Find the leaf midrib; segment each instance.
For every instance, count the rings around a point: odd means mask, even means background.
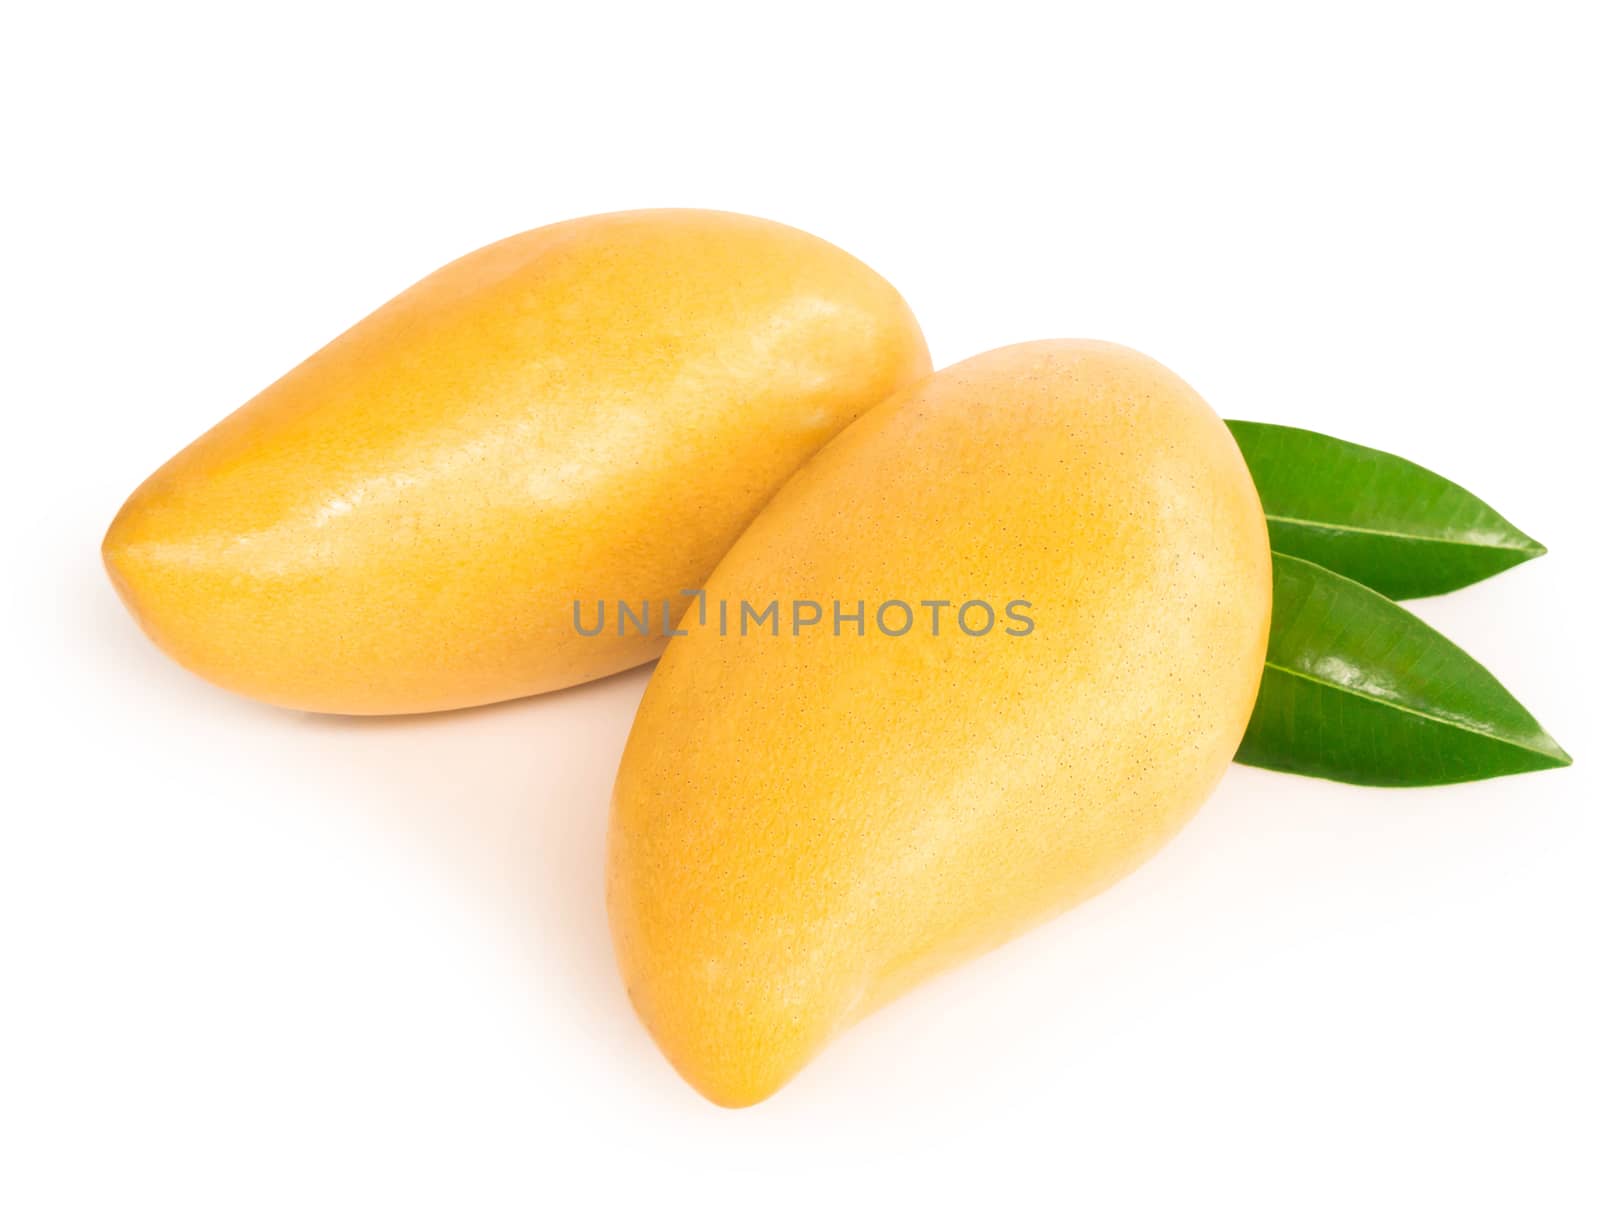
[[[1323,678],[1281,665],[1269,659],[1265,664],[1266,669],[1391,709],[1471,735],[1514,747],[1558,763],[1567,757],[1564,752],[1553,754],[1534,747],[1525,742],[1487,733],[1420,710],[1402,705],[1366,692],[1340,685]]]
[[[1376,536],[1418,542],[1513,553],[1526,556],[1538,556],[1533,552],[1535,545],[1519,546],[1507,544],[1492,544],[1455,538],[1443,537],[1307,519],[1266,512],[1265,519],[1270,523],[1279,523],[1354,534]]]

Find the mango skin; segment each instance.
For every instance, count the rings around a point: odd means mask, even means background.
[[[743,535],[707,582],[708,602],[817,599],[829,610],[822,629],[724,636],[694,627],[670,645],[646,691],[616,779],[608,846],[608,906],[619,969],[638,1014],[680,1074],[715,1104],[743,1107],[773,1094],[840,1029],[937,972],[983,952],[1106,887],[1151,855],[1187,821],[1220,778],[1244,732],[1264,665],[1272,570],[1263,511],[1229,431],[1193,390],[1159,364],[1126,348],[1090,341],[1045,341],[996,350],[950,368],[862,417],[799,472]],[[968,637],[949,622],[889,638],[870,625],[877,602],[985,599],[998,610],[1013,598],[1031,600],[1032,634]],[[832,602],[865,598],[870,631],[833,637]]]
[[[701,583],[748,522],[791,473],[846,423],[930,370],[926,346],[908,306],[887,282],[848,254],[804,232],[753,217],[696,210],[653,210],[588,217],[520,234],[477,251],[433,273],[340,336],[169,461],[131,496],[106,534],[102,556],[119,594],[151,639],[180,664],[216,684],[266,702],[319,712],[390,714],[458,708],[551,691],[629,668],[657,656],[665,642],[653,617],[651,634],[580,636],[573,630],[573,601],[581,600],[592,628],[597,601],[660,604]]]

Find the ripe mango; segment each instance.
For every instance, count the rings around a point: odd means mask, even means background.
[[[846,423],[930,370],[924,340],[906,304],[888,283],[848,254],[808,234],[758,218],[695,210],[654,210],[589,217],[530,231],[483,248],[435,272],[351,328],[174,457],[134,492],[109,529],[102,553],[117,590],[147,634],[176,661],[218,685],[274,704],[325,712],[376,714],[452,709],[554,690],[628,668],[660,654],[662,633],[576,634],[573,602],[650,602],[653,613],[699,583],[784,480]]]
[[[1271,567],[1265,519],[1247,469],[1225,426],[1193,390],[1161,365],[1131,350],[1099,342],[1045,341],[993,351],[947,369],[864,415],[802,468],[755,520],[707,581],[705,625],[692,615],[665,653],[646,691],[615,782],[607,858],[608,907],[619,968],[637,1012],[677,1071],[714,1103],[740,1107],[770,1096],[844,1027],[942,969],[979,954],[1108,886],[1152,854],[1193,814],[1221,776],[1246,727],[1262,671],[1269,623]],[[719,606],[764,608],[774,600],[785,616],[776,626],[719,628]]]

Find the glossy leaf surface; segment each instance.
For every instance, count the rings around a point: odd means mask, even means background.
[[[1266,666],[1257,703],[1236,760],[1247,764],[1352,783],[1382,786],[1419,786],[1459,782],[1568,765],[1572,760],[1487,670],[1441,634],[1379,593],[1312,563],[1275,552],[1273,612]]]
[[[1261,495],[1274,550],[1309,560],[1354,579],[1396,600],[1433,595],[1463,587],[1545,553],[1544,547],[1521,532],[1481,500],[1453,482],[1398,456],[1303,429],[1250,422],[1228,421]]]

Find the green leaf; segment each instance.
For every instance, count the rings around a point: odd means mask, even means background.
[[[1273,610],[1266,665],[1257,704],[1235,760],[1252,765],[1351,783],[1384,786],[1419,786],[1460,782],[1570,765],[1570,757],[1484,667],[1424,622],[1373,590],[1305,560],[1274,553]]]
[[[1429,596],[1461,588],[1545,553],[1544,549],[1471,493],[1429,470],[1394,455],[1302,429],[1250,422],[1228,421],[1260,493],[1274,550],[1306,559],[1350,577],[1394,599]]]

